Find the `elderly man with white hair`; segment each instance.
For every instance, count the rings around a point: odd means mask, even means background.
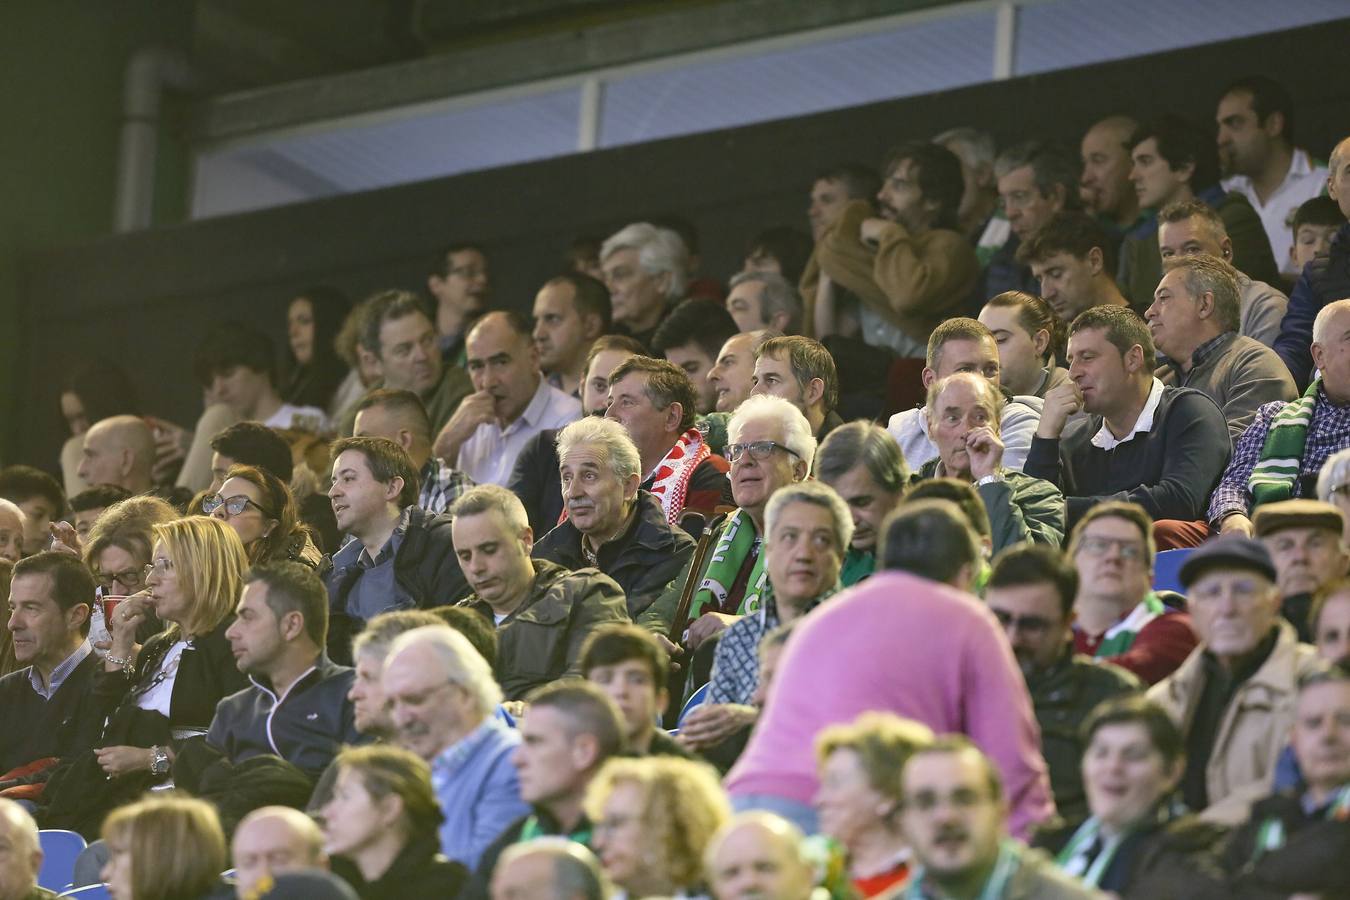
[[[648,348],[655,330],[677,301],[685,296],[689,253],[676,231],[643,222],[630,224],[608,238],[601,247],[600,259],[605,283],[611,294],[613,322]]]
[[[45,900],[57,897],[54,893],[37,886],[37,877],[43,858],[36,824],[30,814],[19,804],[9,799],[0,799],[0,857],[5,861],[0,867],[0,900]]]
[[[1316,481],[1325,462],[1334,452],[1350,447],[1350,299],[1340,299],[1327,304],[1318,312],[1313,328],[1312,357],[1319,374],[1301,397],[1287,403],[1277,401],[1261,405],[1253,422],[1235,444],[1232,457],[1212,495],[1207,515],[1212,529],[1225,533],[1254,534],[1253,511],[1263,503],[1316,496]]]
[[[758,811],[738,813],[720,828],[710,841],[705,852],[705,872],[717,900],[747,900],[751,898],[772,897],[776,900],[808,900],[815,897],[815,869],[805,848],[803,834],[796,825],[774,814]]]
[[[668,522],[660,501],[651,493],[638,489],[642,474],[640,454],[626,428],[614,420],[589,417],[568,425],[558,436],[559,474],[567,518],[535,543],[531,556],[537,560],[548,560],[573,571],[588,567],[597,568],[614,580],[625,593],[629,617],[635,617],[649,607],[667,583],[682,571],[692,557],[695,542],[685,531]]]
[[[486,847],[512,822],[529,811],[521,797],[517,772],[509,759],[521,741],[518,733],[495,716],[503,695],[488,664],[463,635],[446,625],[429,625],[410,630],[395,638],[385,663],[382,685],[398,744],[430,763],[432,781],[444,818],[439,833],[443,855],[473,870]]]
[[[716,646],[707,702],[696,708],[682,724],[679,740],[692,749],[706,749],[727,739],[737,732],[752,726],[759,712],[751,703],[760,679],[760,644],[771,630],[800,619],[837,591],[843,558],[852,538],[854,524],[848,505],[831,487],[819,481],[806,481],[779,489],[766,503],[763,554],[769,581],[759,610],[738,620],[725,631]]]
[[[686,646],[692,650],[745,615],[758,612],[768,585],[766,561],[761,551],[766,506],[774,492],[807,478],[818,445],[806,416],[790,402],[776,396],[756,395],[743,402],[728,422],[728,442],[725,449],[729,462],[732,493],[737,508],[706,532],[712,548],[699,570],[676,579],[638,622],[661,632],[673,624],[679,598],[690,577],[698,587],[690,605]]]

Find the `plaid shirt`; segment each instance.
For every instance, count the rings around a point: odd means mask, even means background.
[[[762,605],[758,611],[745,616],[726,629],[715,648],[714,660],[706,702],[716,704],[749,704],[758,682],[759,668],[758,648],[764,636],[782,623],[771,584],[766,587]],[[836,584],[805,606],[801,614],[805,615],[840,588]]]
[[[442,513],[467,490],[474,486],[474,482],[466,475],[435,456],[429,458],[419,474],[421,485],[418,505],[429,512]]]
[[[1222,519],[1231,514],[1250,515],[1252,498],[1248,481],[1257,462],[1274,418],[1287,404],[1277,401],[1265,404],[1259,408],[1256,418],[1236,444],[1231,461],[1212,496],[1208,512],[1210,522],[1216,526]],[[1338,406],[1331,403],[1319,386],[1314,412],[1308,430],[1306,443],[1293,493],[1294,497],[1306,496],[1305,485],[1312,485],[1329,456],[1350,446],[1350,405]]]

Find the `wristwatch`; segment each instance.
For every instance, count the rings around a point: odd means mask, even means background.
[[[151,749],[153,754],[150,769],[151,773],[156,776],[160,776],[167,775],[170,770],[170,760],[167,748],[159,746],[153,746]]]
[[[988,484],[1000,483],[1005,481],[1004,477],[1000,474],[996,473],[992,473],[979,478],[975,483],[976,487],[982,486]]]

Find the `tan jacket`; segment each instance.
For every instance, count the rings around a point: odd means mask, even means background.
[[[930,332],[945,319],[962,312],[978,278],[980,269],[973,250],[960,232],[940,228],[933,229],[916,238],[900,224],[892,223],[885,228],[876,249],[863,244],[858,234],[863,220],[873,215],[866,201],[852,201],[821,237],[800,283],[809,323],[821,271],[917,341],[926,342]]]
[[[1315,648],[1298,642],[1294,628],[1281,619],[1276,644],[1263,666],[1239,687],[1224,714],[1206,771],[1206,783],[1210,806],[1199,814],[1202,819],[1228,825],[1237,825],[1247,820],[1251,803],[1271,793],[1277,759],[1289,743],[1299,680],[1319,667]],[[1203,688],[1204,670],[1203,645],[1197,647],[1175,672],[1149,690],[1148,697],[1161,705],[1184,732],[1188,731]]]

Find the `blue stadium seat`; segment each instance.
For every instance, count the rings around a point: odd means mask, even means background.
[[[80,900],[111,900],[111,896],[106,885],[102,884],[96,884],[75,889],[61,893],[59,897],[66,898],[64,897],[80,898]]]
[[[39,830],[40,845],[44,855],[38,878],[38,885],[53,892],[59,892],[68,888],[72,883],[76,858],[87,846],[85,839],[76,832],[65,830]]]
[[[705,702],[709,687],[709,684],[705,683],[694,692],[685,703],[678,718],[676,731],[679,727],[694,708]]]
[[[1156,554],[1154,566],[1154,590],[1168,590],[1185,593],[1179,577],[1179,570],[1194,548],[1185,548],[1181,549],[1165,550]]]

